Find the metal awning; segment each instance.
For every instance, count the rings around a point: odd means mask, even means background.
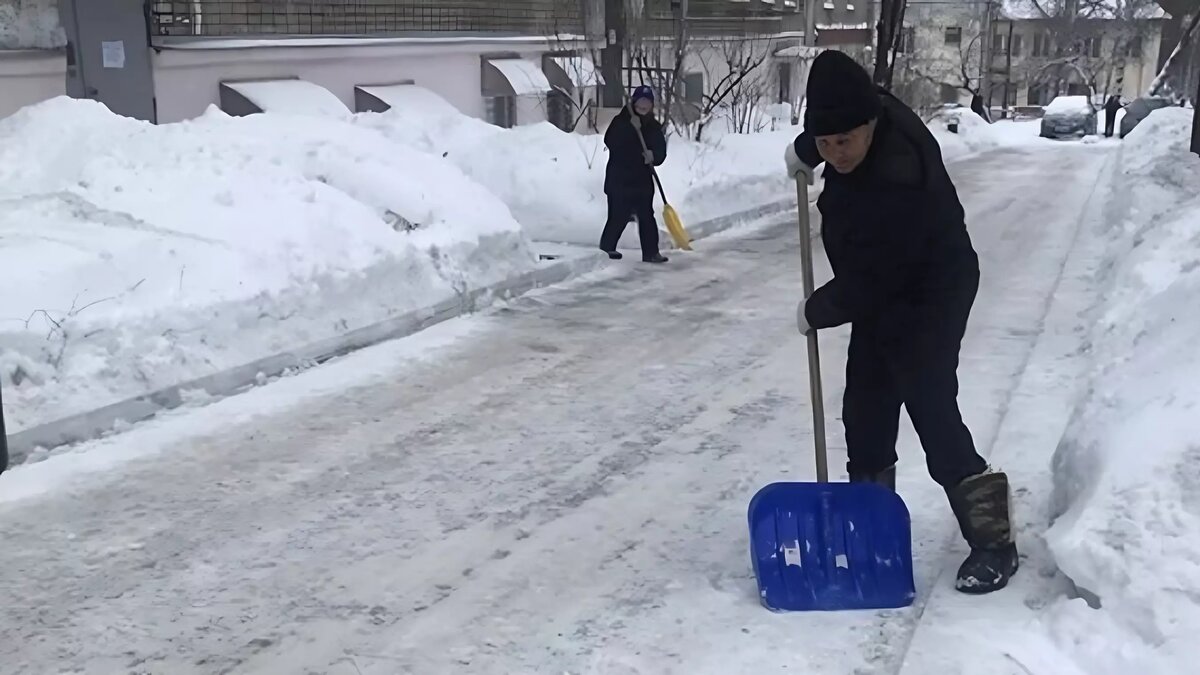
[[[483,60],[482,91],[483,96],[517,96],[546,94],[552,88],[546,76],[537,64],[529,60],[518,58],[493,58]]]
[[[774,56],[778,58],[815,58],[822,50],[816,47],[812,47],[803,45],[793,45],[780,48],[774,52]]]
[[[327,89],[311,82],[294,77],[281,78],[221,81],[219,87],[221,109],[230,115],[241,116],[264,112],[276,112],[310,116],[342,118],[349,116],[350,112],[345,104]]]
[[[583,88],[603,85],[605,81],[592,60],[583,56],[547,56],[544,61],[544,71],[550,82],[555,88],[567,91]]]

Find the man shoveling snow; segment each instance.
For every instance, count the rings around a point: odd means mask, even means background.
[[[956,588],[969,593],[987,593],[1004,587],[1019,565],[1009,514],[1010,491],[1006,474],[992,471],[976,449],[958,408],[957,359],[979,282],[978,260],[965,225],[965,213],[944,164],[938,144],[916,114],[889,93],[875,87],[862,67],[840,51],[825,51],[814,60],[808,81],[805,131],[785,151],[790,176],[811,181],[814,167],[825,162],[825,186],[817,204],[822,216],[822,239],[835,277],[799,304],[797,316],[801,332],[852,323],[843,410],[851,482],[876,482],[895,490],[896,447],[900,408],[903,403],[920,438],[931,477],[944,488],[971,552],[958,571]]]

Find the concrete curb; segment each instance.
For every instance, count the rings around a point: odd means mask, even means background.
[[[470,290],[460,296],[340,335],[202,377],[180,383],[92,410],[29,428],[8,436],[10,466],[20,464],[38,447],[49,449],[99,438],[112,430],[116,422],[137,423],[184,404],[184,391],[202,390],[214,397],[227,397],[254,385],[262,376],[275,377],[289,370],[327,361],[385,341],[406,337],[443,322],[490,306],[497,299],[508,299],[597,270],[609,261],[597,252],[594,257],[564,259],[496,284]],[[795,209],[794,197],[700,223],[688,229],[694,239],[701,239],[749,221]]]

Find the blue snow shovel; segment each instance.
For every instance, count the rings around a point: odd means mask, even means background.
[[[911,605],[915,597],[909,511],[894,491],[874,483],[830,483],[828,479],[823,403],[816,330],[808,332],[807,339],[818,483],[773,483],[761,489],[750,502],[748,512],[752,561],[762,604],[773,612],[897,608]],[[814,289],[811,240],[808,212],[808,181],[798,176],[797,184],[804,297],[810,296]]]

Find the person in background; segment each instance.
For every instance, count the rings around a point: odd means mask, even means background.
[[[622,259],[616,247],[632,215],[637,218],[643,261],[650,263],[665,263],[668,259],[660,253],[658,226],[654,214],[654,168],[663,164],[667,154],[667,143],[662,126],[654,116],[655,93],[651,87],[642,85],[635,89],[630,101],[614,119],[606,130],[604,141],[609,153],[604,188],[608,204],[608,217],[600,241],[600,249],[606,252],[611,259]]]
[[[785,159],[791,177],[812,182],[813,168],[824,163],[824,187],[817,204],[822,217],[821,235],[834,277],[797,305],[797,322],[802,333],[851,323],[843,407],[850,482],[874,482],[894,490],[899,411],[904,406],[919,436],[930,475],[943,488],[971,551],[957,572],[956,589],[978,595],[1005,587],[1019,564],[1010,516],[1010,490],[1006,474],[993,471],[978,453],[957,405],[959,352],[980,281],[979,261],[965,224],[965,214],[937,143],[918,115],[889,93],[875,86],[863,68],[841,51],[824,51],[813,61],[809,77],[804,132],[786,148]]]
[[[1113,94],[1106,102],[1104,107],[1105,115],[1105,137],[1110,138],[1113,136],[1117,113],[1122,107],[1120,96]]]

